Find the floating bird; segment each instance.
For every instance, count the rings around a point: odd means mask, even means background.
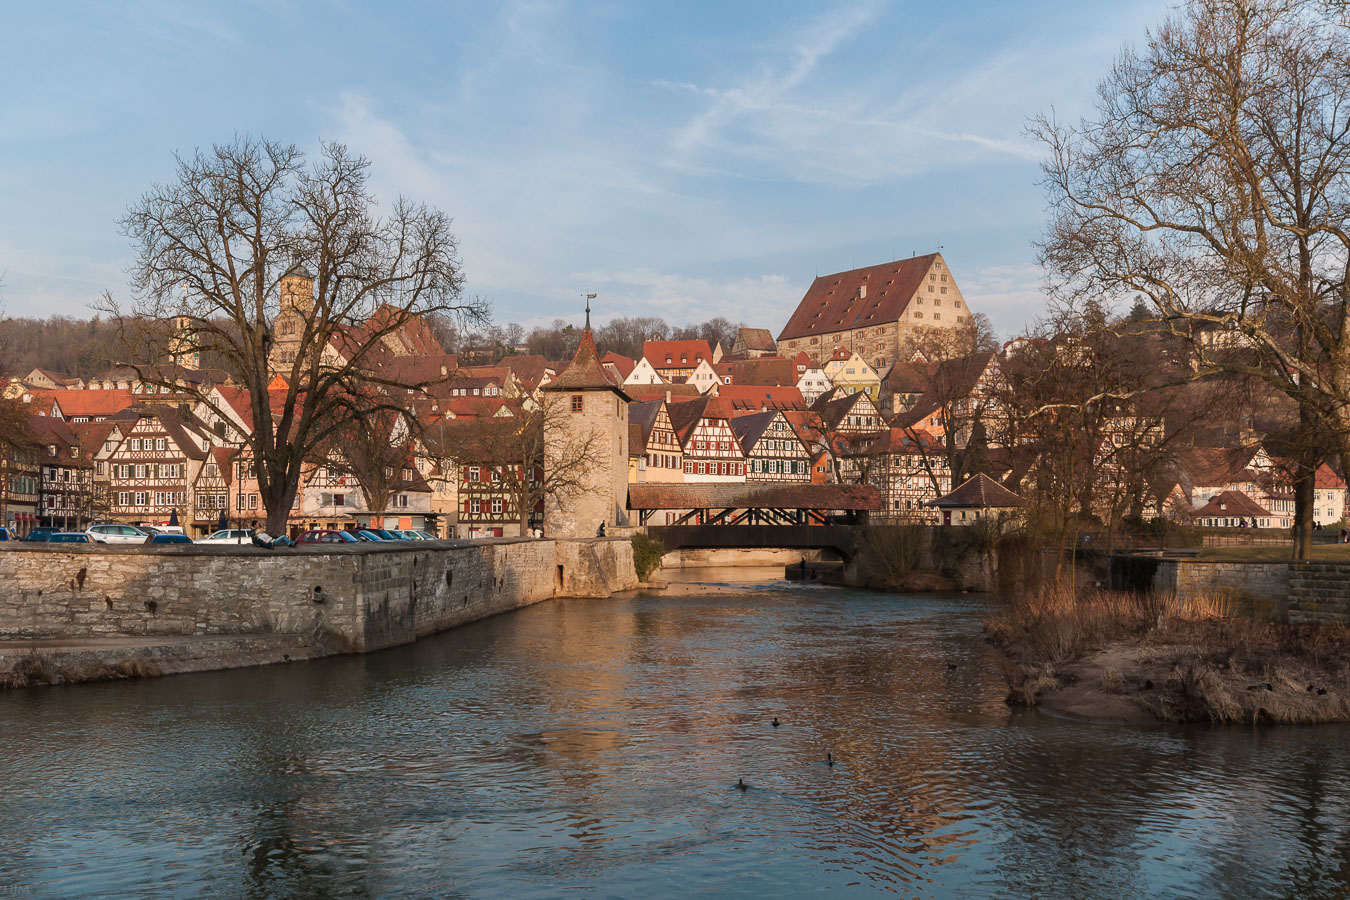
[[[1145,690],[1154,690],[1154,685],[1150,678],[1145,680],[1144,687]]]
[[[736,786],[737,789],[744,792],[748,790],[749,786],[744,783],[743,778],[738,779],[738,783]]]
[[[778,718],[775,716],[771,724],[774,728],[780,727],[781,724]]]
[[[1316,690],[1315,686],[1314,684],[1310,684],[1306,687],[1307,692],[1312,692]]]
[[[950,670],[956,670],[957,668],[957,664],[955,663],[949,663],[947,667],[949,671]]]
[[[1327,694],[1327,688],[1318,688],[1316,691],[1317,695],[1322,696]]]
[[[827,766],[832,767],[834,766],[834,761],[831,753],[827,752]]]
[[[1248,687],[1248,691],[1273,691],[1274,689],[1270,683],[1259,683]]]

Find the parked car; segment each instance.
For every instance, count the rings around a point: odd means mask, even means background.
[[[8,528],[0,527],[0,542],[5,542],[13,540],[13,537]]]
[[[343,544],[358,543],[358,539],[347,532],[338,530],[317,529],[304,532],[295,543],[299,545],[326,544]]]
[[[146,543],[158,545],[169,544],[192,544],[193,542],[187,535],[175,533],[163,533],[150,536]]]
[[[404,539],[393,532],[386,529],[381,528],[379,529],[368,529],[386,541],[400,541]]]
[[[441,539],[438,535],[424,530],[419,530],[414,532],[420,536],[422,540],[436,541]]]
[[[50,540],[53,535],[61,533],[61,529],[52,527],[41,527],[33,529],[23,540],[33,542],[46,542]]]
[[[63,532],[57,532],[49,535],[46,541],[52,543],[92,543],[87,534],[80,532],[67,533]]]
[[[245,528],[219,530],[195,542],[199,544],[239,544],[246,545],[251,544],[254,530]]]
[[[90,526],[85,532],[93,542],[102,543],[131,543],[138,544],[145,543],[149,533],[134,526],[118,524],[99,524]]]
[[[400,529],[393,533],[408,541],[417,541],[426,540],[417,531],[413,530]]]
[[[355,534],[358,538],[360,540],[368,542],[383,542],[386,540],[369,530],[362,529],[356,531]]]

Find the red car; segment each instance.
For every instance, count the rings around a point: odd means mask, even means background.
[[[336,530],[318,530],[306,531],[296,541],[296,545],[327,544],[341,544],[358,543],[358,538],[344,531]]]

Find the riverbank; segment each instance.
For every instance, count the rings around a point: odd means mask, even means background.
[[[631,543],[625,539],[515,539],[300,549],[276,552],[247,547],[193,545],[176,547],[1,544],[0,548],[0,687],[72,683],[275,664],[338,654],[374,652],[555,597],[607,597],[637,587]]]
[[[1009,600],[986,620],[986,638],[1004,651],[1010,706],[1038,706],[1051,713],[1091,720],[1138,723],[1154,721],[1271,724],[1315,724],[1350,721],[1350,628],[1337,624],[1285,624],[1229,615],[1220,601],[1101,591],[1074,593],[1048,588]]]

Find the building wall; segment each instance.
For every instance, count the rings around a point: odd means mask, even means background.
[[[595,465],[585,477],[586,487],[565,497],[550,496],[545,500],[544,529],[548,537],[568,538],[591,537],[602,522],[607,529],[627,524],[628,444],[629,426],[628,403],[609,389],[558,392],[552,395],[564,410],[545,426],[549,431],[545,440],[545,469],[547,478],[554,460],[570,440],[582,439],[587,433],[596,440]],[[581,412],[570,412],[573,398],[580,396],[583,407]]]
[[[504,539],[412,549],[363,545],[350,548],[277,552],[226,546],[150,547],[137,546],[7,545],[0,552],[0,577],[10,588],[0,594],[0,634],[9,637],[79,637],[121,635],[213,635],[296,634],[333,652],[361,652],[401,644],[424,635],[555,596],[602,596],[636,586],[630,542],[625,539],[570,541]]]

